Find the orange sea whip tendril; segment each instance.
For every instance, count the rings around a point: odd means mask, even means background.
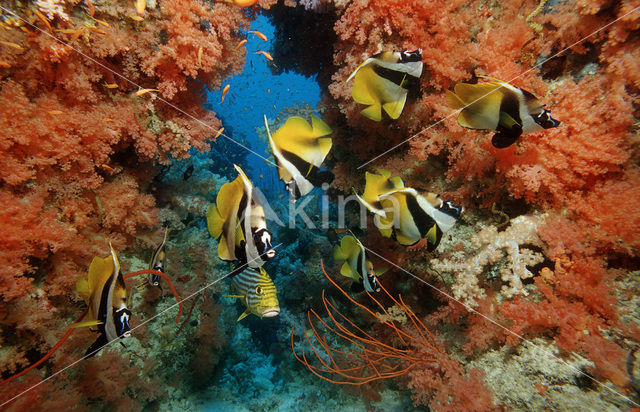
[[[125,279],[135,276],[143,274],[152,274],[160,276],[164,278],[167,282],[171,290],[178,302],[179,308],[178,314],[176,319],[176,323],[178,323],[182,312],[182,301],[176,291],[172,283],[168,277],[163,273],[159,271],[151,269],[146,269],[127,274],[122,277]]]
[[[0,382],[0,386],[1,386],[19,377],[38,366],[51,356],[55,352],[59,349],[59,348],[68,338],[73,332],[76,328],[71,327],[67,332],[46,355],[35,363],[18,373]],[[77,320],[75,323],[79,323],[86,315],[88,312],[88,307]]]
[[[198,300],[202,294],[200,294],[195,297],[195,298],[190,309],[186,318],[181,325],[177,332],[176,331],[176,336],[180,333],[183,328],[190,318],[191,315],[193,310],[195,307]]]
[[[326,381],[338,384],[361,385],[372,381],[400,376],[406,373],[418,364],[436,360],[428,355],[428,351],[439,351],[434,345],[435,339],[415,314],[404,302],[400,295],[397,300],[380,284],[384,294],[394,302],[411,321],[419,337],[410,334],[401,328],[391,319],[384,319],[367,307],[351,298],[326,272],[321,259],[321,267],[326,277],[351,303],[364,310],[384,325],[392,329],[403,345],[413,342],[418,349],[400,349],[378,340],[360,328],[330,302],[323,291],[322,296],[323,305],[333,327],[312,309],[307,314],[307,320],[317,344],[313,343],[307,333],[305,333],[306,343],[322,366],[313,366],[304,349],[300,356],[296,354],[292,329],[291,340],[292,350],[296,359],[303,364],[315,375]],[[332,333],[348,341],[358,349],[354,352],[347,352],[329,346],[325,337],[321,336],[312,317]],[[389,313],[380,302],[369,293],[366,294],[372,299],[388,318]],[[334,355],[345,357],[351,366],[341,367]],[[320,355],[319,348],[328,356],[328,362]],[[327,375],[338,375],[342,380],[333,379]]]

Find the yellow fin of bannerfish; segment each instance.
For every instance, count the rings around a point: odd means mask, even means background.
[[[250,310],[248,309],[247,309],[238,317],[237,322],[238,322],[245,318],[246,317],[251,314]]]
[[[336,249],[339,249],[340,253],[339,252],[340,256],[346,256],[343,258],[337,258],[340,260],[355,256],[359,253],[360,249],[359,250],[358,241],[354,237],[347,235],[342,238],[340,246],[336,246],[334,249],[334,256],[335,258]]]
[[[304,118],[297,116],[293,116],[286,120],[285,124],[272,134],[273,142],[281,151],[285,151],[293,153],[307,162],[319,168],[326,157],[332,146],[332,138],[324,137],[334,132],[326,123],[316,116],[312,115],[310,125]]]
[[[221,297],[228,298],[233,298],[244,299],[245,296],[243,295],[224,295]]]
[[[391,177],[391,173],[389,170],[381,169],[376,169],[380,174],[376,174],[367,172],[365,174],[365,188],[362,197],[367,204],[372,205],[379,201],[380,196],[392,190],[404,188],[404,184],[401,178],[398,176]]]
[[[90,327],[99,325],[103,324],[103,322],[98,320],[90,320],[88,321],[78,322],[70,325],[69,327],[71,328],[75,328]]]
[[[343,276],[347,277],[352,278],[356,280],[360,277],[355,274],[354,274],[349,262],[345,261],[341,267],[340,272]]]
[[[364,116],[374,121],[379,122],[382,120],[382,107],[379,103],[375,103],[362,110],[361,113]]]
[[[97,290],[101,287],[106,284],[110,276],[114,273],[115,267],[113,255],[110,255],[104,258],[94,257],[89,267],[88,280],[88,285],[89,295],[93,294]],[[81,285],[82,288],[86,291],[86,285]],[[75,286],[78,287],[78,282]]]
[[[473,84],[459,83],[454,86],[454,92],[448,91],[447,96],[447,102],[449,106],[455,109],[462,109],[458,116],[458,121],[461,126],[469,128],[479,129],[496,130],[500,117],[500,108],[503,97],[506,90],[500,82],[488,82],[484,83]]]

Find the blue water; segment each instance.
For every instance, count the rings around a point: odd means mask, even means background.
[[[210,90],[207,95],[207,108],[214,111],[225,127],[225,135],[234,140],[243,144],[261,156],[273,160],[268,144],[258,138],[255,127],[264,127],[263,114],[272,120],[285,108],[305,103],[315,108],[320,100],[321,90],[315,78],[311,78],[295,73],[272,74],[269,65],[278,64],[277,60],[269,61],[261,54],[255,54],[260,50],[270,52],[270,44],[274,37],[274,28],[267,17],[261,15],[251,24],[251,30],[256,30],[266,35],[269,41],[265,42],[249,31],[246,36],[248,41],[243,47],[247,48],[246,63],[243,72],[225,80],[219,90]],[[240,165],[257,187],[262,187],[268,198],[274,193],[275,188],[284,191],[284,185],[279,183],[275,167],[254,154],[248,153],[244,162]],[[230,88],[224,102],[220,103],[223,86],[229,84]],[[220,138],[218,144],[235,145],[229,142],[223,142],[224,138]],[[245,148],[236,148],[244,153]]]

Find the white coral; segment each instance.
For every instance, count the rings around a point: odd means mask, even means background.
[[[542,254],[526,248],[521,245],[543,246],[537,234],[538,227],[544,222],[544,216],[524,216],[513,219],[509,227],[504,232],[498,232],[496,227],[490,226],[484,228],[472,238],[471,244],[477,249],[477,253],[467,259],[435,259],[431,261],[432,267],[439,271],[453,273],[456,279],[455,283],[452,288],[454,297],[472,306],[476,306],[476,299],[485,297],[485,291],[479,286],[479,277],[487,265],[494,264],[506,257],[506,266],[498,270],[503,283],[501,294],[504,298],[511,298],[517,295],[527,295],[527,291],[521,281],[534,276],[527,267],[543,262],[544,258]]]

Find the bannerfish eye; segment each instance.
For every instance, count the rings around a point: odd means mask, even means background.
[[[256,289],[256,294],[260,295],[264,292],[263,291],[261,287],[262,286],[257,286]]]

